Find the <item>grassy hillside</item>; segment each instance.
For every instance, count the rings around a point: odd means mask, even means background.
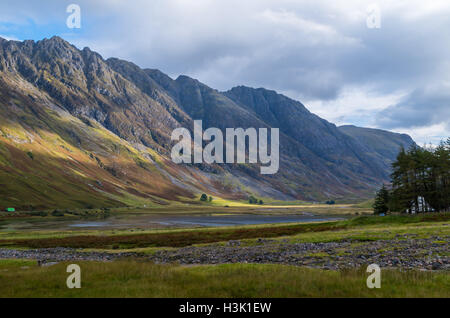
[[[77,208],[114,207],[127,205],[136,206],[162,204],[167,200],[178,200],[182,197],[193,197],[192,193],[173,184],[167,174],[176,172],[169,162],[152,149],[142,146],[141,151],[92,120],[81,120],[60,109],[53,110],[36,104],[46,102],[43,96],[31,87],[29,93],[42,98],[38,103],[21,93],[4,89],[0,96],[0,100],[4,105],[0,110],[0,209],[7,207],[30,210],[53,207],[66,208]],[[14,103],[8,102],[13,98]]]

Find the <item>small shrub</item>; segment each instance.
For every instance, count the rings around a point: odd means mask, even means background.
[[[48,212],[42,211],[34,211],[27,213],[32,216],[39,216],[44,217],[48,216]]]
[[[200,200],[201,201],[206,202],[208,200],[208,196],[206,194],[202,194]]]
[[[258,199],[253,196],[250,196],[249,199],[249,203],[252,204],[258,204]]]
[[[51,215],[56,217],[60,217],[64,216],[64,212],[59,210],[54,210],[51,214]]]

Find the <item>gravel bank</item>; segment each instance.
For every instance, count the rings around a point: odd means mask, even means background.
[[[109,261],[129,257],[139,257],[156,263],[201,264],[248,263],[265,263],[284,264],[334,270],[364,266],[374,263],[382,267],[427,270],[450,270],[450,250],[449,245],[450,237],[433,237],[426,239],[419,239],[410,234],[393,240],[382,240],[367,242],[347,241],[320,243],[299,243],[293,244],[286,241],[264,240],[260,239],[253,246],[245,246],[239,241],[230,241],[225,246],[217,244],[198,247],[188,247],[175,250],[161,250],[150,256],[136,253],[120,253],[86,252],[65,248],[60,248],[24,250],[0,249],[0,259],[22,258],[39,260],[41,263],[84,260],[97,261]]]
[[[117,253],[95,252],[84,252],[69,248],[49,248],[47,249],[34,249],[24,250],[4,249],[0,249],[0,259],[34,259],[39,261],[42,263],[70,261],[110,261],[128,257],[136,257],[141,255],[134,253]]]
[[[174,251],[159,251],[151,259],[157,263],[176,262],[182,264],[208,264],[231,263],[272,263],[305,266],[324,269],[339,269],[365,266],[374,263],[382,267],[391,267],[409,269],[436,270],[450,270],[449,245],[449,237],[435,237],[428,239],[410,239],[383,240],[368,242],[354,242],[350,241],[319,243],[299,243],[295,244],[283,243],[267,240],[260,240],[256,246],[241,246],[239,241],[228,242],[228,246],[187,247]]]

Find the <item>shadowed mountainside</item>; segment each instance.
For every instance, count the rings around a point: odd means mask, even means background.
[[[363,128],[350,125],[339,126],[340,131],[354,138],[362,144],[367,145],[371,150],[370,154],[374,157],[374,160],[384,163],[384,168],[389,170],[391,164],[396,158],[401,147],[406,149],[414,143],[414,142],[410,136],[405,134],[399,134],[377,129]]]

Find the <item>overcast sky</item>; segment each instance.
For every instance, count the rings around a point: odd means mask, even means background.
[[[129,60],[144,68],[157,68],[175,78],[181,74],[189,75],[214,88],[226,90],[239,85],[272,89],[299,100],[313,112],[338,125],[346,124],[387,129],[410,134],[418,143],[436,143],[450,135],[450,0],[366,1],[236,0],[172,0],[122,1],[116,0],[84,1],[40,1],[2,0],[0,4],[0,36],[11,39],[39,39],[58,35],[80,47],[88,46],[106,57],[117,57]],[[81,7],[81,29],[68,29],[66,8],[71,2]]]

